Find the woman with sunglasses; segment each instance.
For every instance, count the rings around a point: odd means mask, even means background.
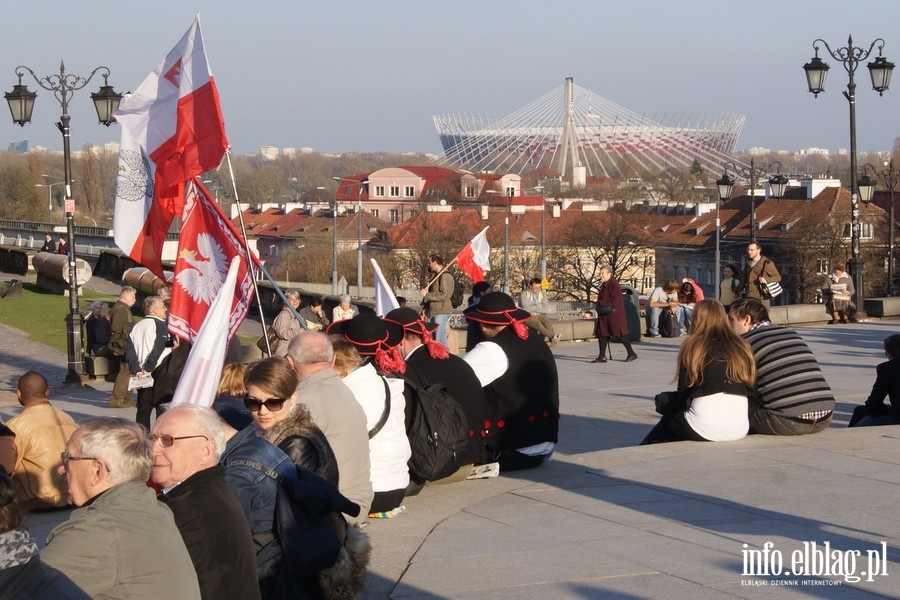
[[[333,452],[324,435],[313,421],[307,408],[297,401],[297,375],[284,357],[270,357],[253,364],[247,371],[244,381],[246,389],[244,403],[261,432],[262,437],[285,452],[295,463],[319,475],[334,485],[338,486],[338,468]]]

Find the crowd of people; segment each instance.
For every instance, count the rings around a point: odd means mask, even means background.
[[[229,362],[222,371],[219,392],[211,407],[164,404],[154,385],[137,389],[136,420],[101,416],[78,423],[50,403],[46,378],[34,371],[23,374],[16,389],[22,412],[0,428],[0,543],[16,552],[0,571],[0,585],[32,596],[33,590],[52,590],[56,597],[294,598],[351,598],[360,596],[371,549],[363,524],[367,519],[391,517],[427,485],[439,485],[538,467],[552,458],[559,436],[559,377],[551,348],[557,341],[541,279],[530,280],[517,305],[512,297],[478,281],[464,313],[471,337],[464,357],[450,351],[440,331],[454,278],[444,279],[443,261],[435,254],[428,263],[435,279],[423,292],[423,311],[404,306],[381,316],[358,311],[347,296],[328,318],[318,297],[301,310],[300,294],[289,291],[274,326],[279,341],[270,356],[248,364]],[[706,299],[694,281],[668,281],[650,299],[650,327],[656,312],[677,311],[684,340],[676,357],[675,390],[658,394],[654,400],[661,419],[641,443],[738,440],[749,434],[810,435],[830,426],[836,400],[813,353],[795,330],[770,323],[766,300],[747,291],[781,278],[755,242],[748,250],[749,268],[741,275],[733,265],[726,266],[718,299]],[[102,303],[93,303],[86,325],[89,353],[119,359],[110,407],[130,407],[134,379],[156,378],[180,346],[166,332],[167,303],[157,295],[144,299],[144,320],[132,318],[136,290],[126,286],[108,316]],[[885,356],[869,399],[855,411],[850,426],[900,424],[900,334],[885,339]],[[611,341],[624,345],[627,363],[638,359],[630,340],[622,291],[609,266],[602,266],[595,322],[600,355],[592,362],[605,362]],[[77,507],[49,536],[41,553],[20,522],[22,510]],[[834,322],[842,322],[842,270],[832,275]]]

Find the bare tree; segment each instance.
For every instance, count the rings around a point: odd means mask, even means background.
[[[792,228],[794,234],[790,241],[780,247],[777,253],[779,266],[784,275],[785,281],[784,286],[791,292],[791,302],[800,303],[808,303],[814,301],[823,284],[823,271],[838,263],[842,264],[846,262],[849,249],[848,241],[844,237],[844,216],[839,214],[833,215],[811,215],[797,222]]]
[[[583,301],[592,301],[599,289],[598,271],[601,265],[609,265],[616,279],[626,279],[644,264],[644,258],[650,250],[647,233],[631,221],[625,211],[617,209],[582,214],[568,222],[568,228],[559,234],[565,245],[551,247],[548,260],[548,268],[557,289],[552,290],[557,297]]]

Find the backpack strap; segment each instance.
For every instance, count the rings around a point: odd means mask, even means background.
[[[390,389],[385,377],[380,376],[383,382],[385,390],[385,406],[381,415],[378,421],[368,433],[368,439],[372,439],[378,434],[385,424],[389,416],[391,407]]]
[[[420,371],[416,366],[411,364],[406,365],[413,370],[419,380],[419,385],[426,388],[430,385],[427,379]],[[403,378],[408,381],[410,380],[406,377]]]

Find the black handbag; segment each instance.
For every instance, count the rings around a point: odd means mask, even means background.
[[[617,308],[613,305],[597,305],[597,311],[598,315],[606,315],[613,314]]]

